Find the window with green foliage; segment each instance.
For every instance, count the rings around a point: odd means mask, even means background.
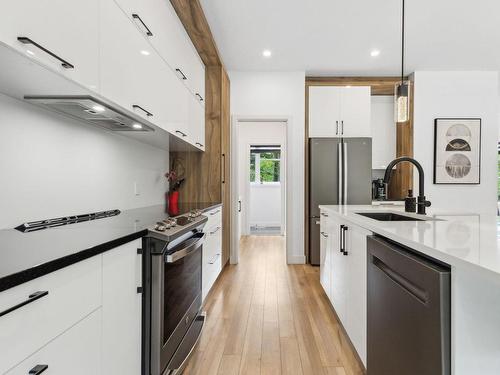
[[[250,148],[250,182],[261,183],[273,183],[280,182],[281,146],[260,146],[252,145]]]

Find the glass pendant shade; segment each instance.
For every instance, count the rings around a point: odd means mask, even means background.
[[[410,114],[409,115],[410,107],[410,81],[403,81],[395,85],[395,123],[401,123],[408,122]]]

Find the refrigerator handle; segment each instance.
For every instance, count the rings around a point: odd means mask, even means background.
[[[348,171],[347,150],[347,143],[343,143],[343,192],[343,196],[344,200],[343,204],[347,204],[348,196],[347,186],[348,176]]]
[[[342,159],[342,144],[341,140],[338,144],[337,142],[338,163],[338,204],[341,205],[343,204],[343,196],[342,192],[343,180]]]

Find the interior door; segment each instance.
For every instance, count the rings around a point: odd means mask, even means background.
[[[371,137],[371,97],[371,87],[358,87],[343,87],[341,97],[341,132],[344,137]]]
[[[339,124],[341,111],[340,107],[341,97],[341,87],[313,86],[309,88],[309,114],[308,118],[309,124],[309,137],[340,137],[339,129],[340,131]]]

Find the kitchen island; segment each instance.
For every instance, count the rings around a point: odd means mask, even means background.
[[[351,257],[349,269],[345,273],[351,274],[343,281],[335,269],[340,258],[328,257],[322,260],[322,268],[320,272],[325,289],[334,307],[362,361],[366,366],[366,297],[367,237],[373,235],[389,240],[406,248],[419,255],[451,267],[451,373],[457,375],[482,374],[500,374],[500,279],[500,256],[498,224],[498,217],[475,214],[455,214],[430,210],[426,216],[405,213],[403,207],[347,206],[320,206],[324,248],[328,248],[328,241],[337,242],[342,239],[332,227],[331,222],[337,223],[337,228],[344,226],[349,228],[344,244]],[[372,212],[396,213],[413,217],[421,221],[381,221],[360,215]],[[343,282],[341,292],[336,287]]]

